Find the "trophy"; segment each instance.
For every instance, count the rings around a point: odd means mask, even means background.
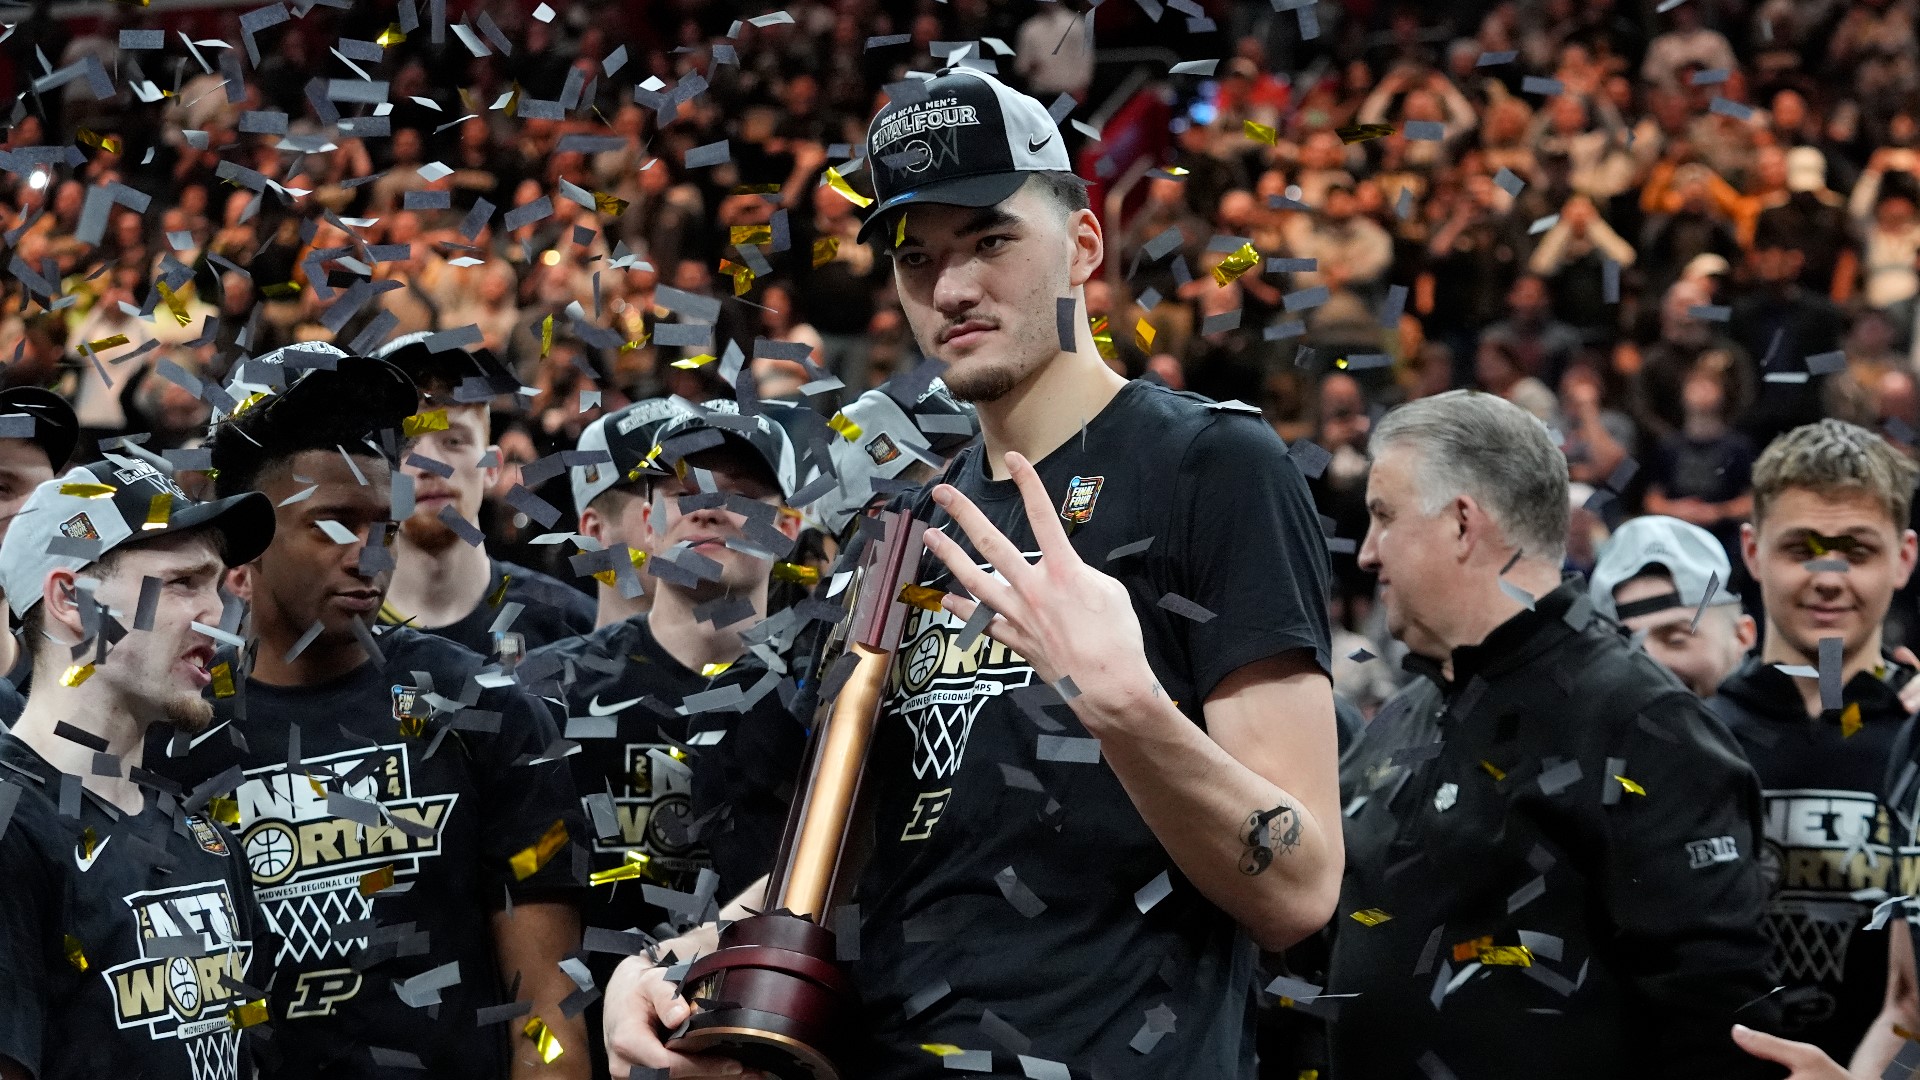
[[[675,1052],[716,1054],[786,1080],[840,1080],[832,1058],[839,1031],[851,1015],[851,982],[836,962],[835,934],[823,925],[840,881],[844,849],[865,762],[906,615],[901,589],[913,583],[926,524],[900,510],[882,513],[883,538],[867,546],[852,586],[852,610],[835,637],[856,660],[840,691],[816,716],[804,771],[805,785],[793,803],[768,888],[767,912],[728,924],[719,935],[719,949],[691,963],[682,981],[682,995],[701,1006],[668,1044]]]

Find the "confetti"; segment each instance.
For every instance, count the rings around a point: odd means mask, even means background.
[[[370,898],[395,884],[395,869],[392,863],[363,874],[358,880],[358,892],[364,898]]]
[[[241,1003],[228,1010],[226,1016],[231,1026],[238,1029],[243,1029],[266,1023],[269,1019],[269,1013],[266,1001],[263,999]]]
[[[234,697],[237,692],[231,664],[224,661],[215,665],[209,669],[214,696],[221,699]]]
[[[169,524],[173,497],[170,493],[162,492],[151,497],[146,518],[142,526],[143,531],[165,529]]]
[[[1154,340],[1157,336],[1154,328],[1144,317],[1137,321],[1135,329],[1135,342],[1140,351],[1151,353]]]
[[[1218,286],[1223,287],[1237,279],[1251,269],[1261,264],[1261,256],[1249,241],[1233,251],[1214,268],[1212,275]]]
[[[636,850],[626,851],[625,861],[619,866],[592,873],[589,880],[592,887],[612,884],[619,881],[632,880],[645,876],[649,871],[650,856]]]
[[[860,438],[863,429],[843,412],[839,412],[828,420],[828,426],[849,442],[855,442]]]
[[[1370,908],[1353,912],[1350,917],[1365,926],[1374,927],[1392,919],[1391,915],[1377,908]]]
[[[946,595],[944,591],[921,585],[909,583],[901,587],[898,600],[911,606],[937,614],[943,611],[941,600]]]
[[[817,584],[820,578],[820,572],[816,567],[781,561],[773,564],[771,574],[773,579],[803,586],[810,588]]]
[[[518,881],[523,881],[534,874],[567,844],[569,837],[564,820],[556,820],[541,838],[533,845],[521,850],[510,857],[509,863]]]
[[[1624,776],[1617,775],[1613,777],[1627,793],[1645,797],[1647,793],[1643,786]]]
[[[449,430],[447,411],[443,408],[409,416],[404,419],[402,425],[403,435],[408,438],[415,438],[428,432]]]
[[[812,266],[818,268],[833,260],[837,255],[840,244],[840,238],[836,236],[828,236],[816,239],[812,246]]]
[[[90,963],[84,952],[82,944],[78,938],[71,934],[64,934],[63,939],[63,948],[64,954],[69,964],[82,974],[90,970]]]
[[[1252,140],[1271,147],[1277,145],[1277,132],[1275,128],[1251,120],[1243,121],[1243,129],[1247,137]]]
[[[1380,138],[1393,134],[1395,129],[1389,124],[1375,123],[1371,124],[1358,124],[1337,128],[1336,132],[1345,144],[1349,145]]]
[[[825,170],[825,176],[828,186],[859,207],[863,209],[872,205],[873,200],[861,195],[853,189],[834,167],[830,166]]]
[[[1863,726],[1860,704],[1856,701],[1846,705],[1839,718],[1839,724],[1843,738],[1849,738],[1858,733]]]
[[[77,483],[63,483],[59,489],[59,495],[90,499],[110,498],[118,489],[109,485],[94,483]]]
[[[534,1043],[543,1063],[550,1064],[564,1054],[564,1049],[543,1020],[536,1016],[529,1019],[522,1029],[522,1034]]]
[[[61,685],[70,688],[75,688],[86,682],[95,673],[95,665],[91,663],[71,665],[65,670],[60,678]]]

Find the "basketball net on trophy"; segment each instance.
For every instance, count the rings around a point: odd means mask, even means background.
[[[854,580],[851,616],[842,626],[845,654],[857,659],[839,693],[818,711],[809,745],[804,788],[794,801],[768,887],[768,912],[729,924],[720,932],[718,949],[690,965],[681,984],[683,996],[701,1006],[668,1045],[675,1052],[717,1054],[786,1080],[838,1080],[840,1073],[832,1062],[838,1032],[851,1014],[852,983],[837,964],[835,935],[822,924],[839,886],[847,835],[892,662],[908,614],[900,592],[914,580],[926,524],[901,511],[881,513],[882,539],[868,546]]]

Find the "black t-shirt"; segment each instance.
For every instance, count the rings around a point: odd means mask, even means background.
[[[1774,944],[1772,978],[1787,988],[1780,993],[1781,1035],[1818,1045],[1837,1060],[1850,1056],[1880,1008],[1885,988],[1887,953],[1883,936],[1862,929],[1877,901],[1869,890],[1908,891],[1876,832],[1881,788],[1895,740],[1908,715],[1896,695],[1915,672],[1889,661],[1881,672],[1858,672],[1843,689],[1843,707],[1809,719],[1793,678],[1755,657],[1731,675],[1708,705],[1739,739],[1762,784],[1765,803],[1765,845],[1762,860],[1772,898],[1765,925]]]
[[[1185,881],[1107,764],[1083,759],[1092,742],[1065,705],[1040,711],[1033,698],[1049,693],[1023,658],[985,637],[960,649],[961,621],[915,608],[910,610],[865,778],[874,850],[856,891],[863,931],[853,972],[864,1002],[851,1073],[870,1079],[945,1075],[926,1043],[993,1051],[981,1019],[987,1009],[1033,1040],[1029,1054],[1113,1077],[1243,1078],[1253,1076],[1254,947],[1241,928]],[[1307,486],[1277,437],[1258,417],[1208,407],[1204,398],[1132,381],[1078,434],[1036,466],[1054,505],[1064,507],[1079,556],[1127,585],[1154,674],[1181,710],[1198,725],[1204,701],[1223,677],[1249,662],[1303,648],[1327,666],[1327,558]],[[977,444],[949,470],[954,482],[1031,560],[1036,550],[1015,483],[988,479]],[[944,589],[951,582],[943,564],[923,552],[915,581]],[[1142,915],[1135,896],[1165,874],[1172,890]],[[1201,622],[1161,605],[1171,593],[1214,615]],[[1152,539],[1144,551],[1109,560],[1114,550]],[[911,500],[924,517],[932,508],[924,490]],[[1003,1075],[1020,1075],[1020,1065],[1002,1056]]]
[[[510,1031],[504,1026],[476,1028],[476,1011],[506,1001],[490,920],[514,900],[576,899],[579,843],[587,836],[566,764],[532,759],[563,750],[543,703],[483,672],[481,658],[437,637],[401,627],[377,638],[386,662],[371,661],[333,682],[294,689],[247,681],[243,696],[219,701],[217,724],[231,719],[247,745],[241,755],[225,730],[209,730],[183,763],[161,765],[193,785],[238,764],[246,773],[237,790],[240,841],[267,926],[283,940],[272,964],[274,1038],[262,1056],[278,1056],[274,1075],[286,1077],[417,1077],[385,1052],[416,1055],[430,1076],[506,1077]],[[510,859],[537,844],[560,821],[571,839],[528,878],[517,880]],[[429,693],[472,705],[430,717],[418,737],[402,734],[403,720],[435,711]],[[400,985],[443,968],[457,963],[458,981],[435,991]],[[290,730],[298,730],[301,775],[289,771]],[[390,867],[393,885],[368,897],[361,886],[374,887]],[[150,742],[148,762],[166,761]]]
[[[0,1058],[11,1058],[40,1080],[96,1080],[103,1077],[194,1080],[244,1075],[251,1057],[227,1014],[247,996],[220,981],[222,976],[258,987],[266,965],[256,955],[267,943],[234,838],[204,815],[183,815],[172,798],[151,792],[141,813],[128,816],[79,786],[10,734],[0,732],[0,806],[12,802],[12,815],[0,832],[0,1027]],[[92,858],[83,861],[85,829],[93,833]]]
[[[561,639],[590,632],[596,620],[596,604],[592,598],[556,578],[504,560],[490,560],[490,580],[480,603],[463,618],[441,627],[413,627],[423,632],[447,639],[485,657],[494,657],[498,651],[490,630],[508,603],[523,605],[506,632],[521,635],[526,653]],[[381,610],[382,621],[391,625],[406,622],[406,614],[388,604]]]
[[[630,850],[649,856],[646,878],[592,889],[585,911],[584,925],[652,930],[666,913],[642,902],[640,881],[691,892],[703,867],[720,875],[716,898],[723,904],[770,870],[805,747],[805,728],[784,706],[780,677],[750,654],[711,677],[686,669],[658,643],[643,615],[556,643],[529,656],[516,671],[529,689],[565,702],[567,736],[582,747],[569,761],[583,805],[596,794],[610,794],[618,833],[588,838],[595,872],[623,865]]]

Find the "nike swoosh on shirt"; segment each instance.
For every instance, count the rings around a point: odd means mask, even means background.
[[[604,716],[616,714],[632,706],[639,704],[643,699],[638,697],[625,701],[608,704],[603,706],[595,695],[589,706],[589,715],[596,716]]]
[[[74,853],[75,863],[82,873],[89,871],[113,837],[109,835],[95,846],[91,857],[83,858],[77,846]]]
[[[189,748],[195,748],[212,736],[222,730],[230,724],[231,720],[223,720],[193,738],[189,741]]]

